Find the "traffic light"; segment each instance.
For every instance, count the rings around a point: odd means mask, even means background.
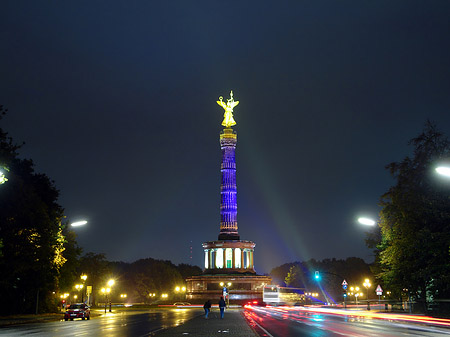
[[[346,298],[347,296],[347,290],[343,290],[343,297]]]
[[[320,275],[319,271],[315,271],[315,276],[314,276],[316,280],[320,280]]]

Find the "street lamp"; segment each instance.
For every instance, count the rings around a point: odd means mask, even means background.
[[[366,286],[367,290],[367,310],[370,310],[369,293],[369,289],[371,285],[370,281],[368,280],[370,279],[365,279],[365,282],[363,284],[365,288]]]
[[[83,284],[76,284],[75,287],[79,293],[80,291],[82,296],[81,302],[82,301],[83,303],[83,295],[82,290],[84,286]]]
[[[82,226],[88,223],[87,222],[87,221],[84,220],[82,221],[75,222],[71,224],[71,227],[77,227]]]
[[[358,222],[363,225],[369,226],[373,226],[377,223],[372,219],[364,217],[360,217],[359,219],[358,217]]]
[[[440,166],[435,169],[435,170],[437,173],[446,177],[450,177],[450,167]]]
[[[180,286],[176,286],[175,289],[176,296],[180,298],[180,299],[183,298],[183,295],[179,293],[184,293],[186,292],[186,288],[185,286],[181,287]]]
[[[84,286],[84,284],[87,278],[87,275],[83,274],[80,277],[80,278],[82,281],[83,282],[82,286]],[[82,291],[82,302],[84,302],[84,291]],[[88,304],[89,306],[89,302],[88,300]]]
[[[359,287],[350,287],[350,291],[351,291],[350,295],[354,295],[355,297],[356,305],[358,304],[358,300],[357,302],[358,296],[362,296],[362,293],[358,293],[360,289]],[[355,291],[355,293],[352,292]]]
[[[109,288],[108,289],[112,288],[112,287],[115,283],[116,282],[112,279],[110,279],[107,284],[108,284]],[[111,301],[112,303],[112,299],[111,297],[113,296],[110,296],[109,301],[109,312],[112,312],[111,308],[112,304]]]
[[[101,291],[103,295],[104,293],[105,297],[105,315],[106,313],[107,302],[108,296],[106,296],[110,293],[111,289],[109,288],[102,288]]]

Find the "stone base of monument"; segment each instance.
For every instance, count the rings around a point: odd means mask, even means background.
[[[220,296],[223,296],[223,288],[226,287],[228,294],[228,300],[230,304],[244,304],[250,301],[262,301],[263,290],[264,286],[271,283],[271,277],[252,274],[221,274],[192,276],[186,279],[187,285],[186,300],[192,303],[203,303],[208,299],[212,301],[212,303],[218,302]]]

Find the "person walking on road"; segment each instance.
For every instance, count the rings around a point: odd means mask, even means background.
[[[222,295],[219,301],[220,315],[222,320],[224,317],[224,312],[226,305],[225,301],[224,300],[223,296]]]
[[[206,302],[205,303],[203,307],[205,311],[205,318],[208,319],[208,316],[210,311],[211,305],[211,301],[209,300]]]

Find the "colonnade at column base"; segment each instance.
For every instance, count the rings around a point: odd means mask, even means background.
[[[216,241],[211,241],[203,243],[204,253],[204,273],[212,274],[221,273],[225,274],[236,273],[255,273],[253,256],[255,244],[251,241],[239,240],[220,240]]]

